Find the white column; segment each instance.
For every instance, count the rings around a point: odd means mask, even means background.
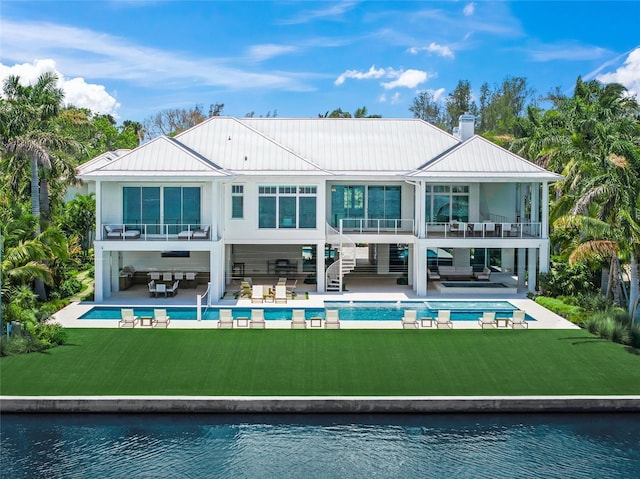
[[[414,190],[417,197],[415,202],[416,206],[415,205],[416,210],[414,216],[415,220],[413,220],[417,222],[417,229],[416,229],[418,238],[425,238],[426,234],[426,213],[425,209],[426,187],[424,181],[420,181]]]
[[[94,274],[95,281],[94,288],[94,301],[97,303],[104,301],[104,292],[103,294],[104,286],[104,260],[103,255],[104,253],[102,247],[94,247],[94,265],[95,269]]]
[[[413,258],[415,254],[416,248],[414,244],[408,244],[407,267],[407,278],[409,286],[413,286],[414,282],[414,278],[413,276],[415,268],[414,265]]]
[[[209,267],[211,288],[207,297],[207,306],[218,302],[219,298],[224,295],[224,271],[221,271],[221,266],[224,265],[223,258],[220,258],[222,248],[220,247],[218,243],[214,243],[215,247],[209,251],[209,257],[210,263]]]
[[[549,189],[548,182],[543,182],[542,185],[541,211],[542,216],[541,219],[541,238],[548,238],[549,223]]]
[[[414,258],[413,264],[415,265],[414,274],[414,282],[416,294],[419,296],[427,296],[427,244],[423,241],[419,241],[417,245],[414,248]]]
[[[518,256],[517,273],[518,279],[517,283],[519,287],[525,287],[526,265],[526,248],[518,248]]]
[[[528,276],[527,274],[528,279],[527,286],[528,291],[532,293],[536,291],[537,281],[537,268],[536,270],[537,262],[537,248],[529,248],[528,251]]]
[[[317,243],[316,248],[316,269],[317,293],[324,293],[326,285],[325,284],[325,242],[322,241]]]
[[[501,265],[503,273],[511,273],[515,272],[515,267],[514,263],[515,259],[515,250],[512,248],[503,248],[501,251]]]
[[[550,244],[548,240],[541,245],[539,252],[539,273],[548,273],[550,265]]]
[[[96,180],[96,193],[95,197],[96,205],[96,230],[95,239],[103,239],[103,233],[104,231],[102,227],[102,210],[101,206],[102,200],[102,184],[100,180]]]

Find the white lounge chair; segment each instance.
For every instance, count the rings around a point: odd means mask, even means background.
[[[286,303],[287,301],[287,295],[286,286],[283,284],[278,284],[275,288],[275,302],[278,303]]]
[[[151,297],[155,297],[157,293],[156,286],[156,284],[154,280],[151,280],[148,284],[149,293]]]
[[[402,319],[402,325],[403,329],[418,329],[417,314],[417,310],[408,309],[406,310]]]
[[[119,322],[119,327],[129,327],[134,328],[138,321],[138,316],[134,315],[134,309],[121,309],[121,319]]]
[[[307,324],[305,316],[305,311],[301,309],[294,309],[293,312],[291,326],[293,330],[298,328],[302,329],[307,327]]]
[[[432,281],[441,279],[440,275],[436,272],[434,272],[428,268],[427,269],[427,279]]]
[[[452,328],[453,324],[450,318],[450,310],[438,310],[438,315],[435,320],[437,328]]]
[[[528,323],[525,319],[526,315],[525,311],[521,310],[514,310],[512,317],[508,319],[508,324],[510,324],[513,330],[517,326],[523,329],[528,329]]]
[[[193,232],[193,236],[191,237],[195,240],[198,239],[202,240],[203,239],[208,239],[209,237],[210,228],[211,227],[207,226],[203,229],[198,229]]]
[[[253,285],[252,288],[252,292],[251,299],[252,303],[263,303],[264,301],[264,292],[263,285]]]
[[[483,329],[487,326],[492,327],[497,327],[496,314],[495,312],[484,312],[482,316],[478,320],[478,322],[482,329]]]
[[[170,316],[168,316],[165,309],[154,309],[154,316],[153,327],[167,328],[170,322]]]
[[[477,280],[481,280],[488,281],[490,280],[491,270],[489,267],[484,267],[483,271],[475,274]]]
[[[117,227],[110,225],[105,225],[104,227],[106,239],[120,239],[122,236],[122,229],[121,227]]]
[[[233,328],[233,320],[232,311],[229,309],[221,309],[219,312],[220,316],[218,324],[218,328],[229,329]]]
[[[264,317],[264,309],[251,309],[251,318],[250,327],[253,328],[265,329],[266,324]]]
[[[194,232],[193,230],[188,230],[179,231],[178,236],[179,239],[188,240],[192,239]]]
[[[325,329],[340,329],[340,323],[338,310],[331,309],[326,311]]]

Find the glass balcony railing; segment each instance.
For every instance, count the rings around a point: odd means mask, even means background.
[[[379,234],[409,234],[414,232],[414,219],[374,219],[352,218],[344,218],[340,220],[339,230],[346,233]]]
[[[425,230],[426,237],[477,238],[540,238],[542,234],[541,222],[497,222],[484,222],[427,222]]]
[[[123,241],[144,240],[148,241],[152,240],[161,241],[174,240],[199,241],[212,239],[211,230],[211,225],[205,224],[137,224],[115,223],[104,223],[102,226],[102,235],[100,239],[104,241]]]

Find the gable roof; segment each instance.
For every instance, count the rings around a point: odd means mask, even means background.
[[[80,178],[147,176],[160,177],[166,176],[177,177],[200,177],[204,174],[211,176],[227,176],[231,174],[198,153],[186,147],[171,137],[158,137],[143,145],[107,162],[96,163],[87,169],[88,162],[81,166],[78,171]]]
[[[443,179],[449,181],[457,178],[467,181],[472,178],[485,179],[489,178],[509,180],[544,180],[553,181],[560,180],[562,176],[548,171],[501,147],[480,136],[476,135],[464,142],[455,146],[432,159],[407,176],[415,178]]]

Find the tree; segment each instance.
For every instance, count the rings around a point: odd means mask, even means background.
[[[373,114],[369,115],[366,106],[364,106],[357,109],[356,110],[353,115],[346,111],[344,111],[340,108],[335,109],[331,112],[327,111],[323,114],[318,114],[318,118],[381,118],[381,115]]]
[[[453,92],[449,93],[446,100],[447,122],[447,126],[449,130],[458,125],[459,117],[464,114],[477,115],[478,109],[473,99],[470,83],[466,80],[460,80]]]
[[[478,113],[480,117],[479,128],[480,133],[492,132],[496,134],[507,134],[512,133],[516,119],[524,115],[527,107],[535,92],[528,84],[527,79],[523,77],[508,77],[503,80],[502,84],[491,90],[487,82],[482,85],[480,91],[480,107]]]
[[[166,109],[148,118],[144,122],[144,128],[146,136],[154,138],[161,135],[174,136],[200,123],[208,118],[215,116],[220,116],[225,104],[217,103],[210,105],[207,113],[204,112],[203,105],[199,104],[190,109],[184,108]]]
[[[446,120],[443,113],[443,105],[435,98],[434,94],[428,91],[422,91],[413,101],[412,105],[409,109],[413,114],[414,118],[418,118],[444,129],[446,128]]]

